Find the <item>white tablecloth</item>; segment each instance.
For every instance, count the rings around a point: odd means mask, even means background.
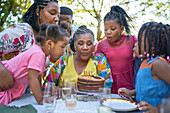
[[[65,105],[65,104],[62,99],[58,99],[57,102],[54,112],[55,113],[98,113],[97,108],[98,110],[99,105],[98,101],[86,101],[88,102],[81,101],[77,101],[77,105],[75,109],[73,110],[68,110]],[[45,108],[41,105],[37,104],[37,103],[33,95],[29,94],[24,94],[24,95],[19,98],[19,99],[14,101],[9,104],[9,106],[13,106],[14,105],[19,107],[22,106],[26,105],[31,104],[36,108],[38,112],[36,113],[45,113]],[[111,98],[122,98],[119,95],[115,94],[111,94]],[[140,111],[132,111],[130,112],[137,113],[143,113]],[[122,113],[126,113],[128,112],[124,112]]]
[[[58,99],[57,102],[54,112],[55,113],[98,113],[97,110],[99,106],[97,105],[99,105],[98,101],[86,101],[88,102],[81,101],[77,101],[77,105],[75,109],[73,110],[68,110],[65,105],[65,104],[62,99]],[[22,106],[26,105],[31,104],[37,109],[38,113],[45,113],[45,109],[44,109],[43,105],[41,105],[37,104],[37,103],[33,95],[29,94],[24,94],[24,95],[19,98],[19,99],[14,101],[9,104],[9,106],[13,106],[14,105],[19,107]],[[110,95],[113,97],[111,98],[120,98],[120,96],[115,94]]]

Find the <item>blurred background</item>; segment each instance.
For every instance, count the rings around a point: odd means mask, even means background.
[[[102,39],[105,38],[103,33],[104,29],[103,24],[103,19],[107,12],[109,12],[112,5],[118,5],[122,7],[122,8],[126,10],[127,14],[133,18],[133,26],[136,28],[131,28],[131,34],[137,36],[138,31],[142,24],[146,22],[151,21],[161,22],[165,24],[170,24],[170,0],[58,0],[60,6],[66,6],[72,9],[74,13],[73,20],[74,18],[74,24],[79,25],[79,26],[84,24],[88,27],[94,32],[96,40],[96,43]],[[1,15],[0,22],[0,31],[1,31],[11,24],[13,23],[17,23],[22,22],[22,16],[27,10],[31,5],[33,2],[33,0],[1,0],[0,3],[1,4],[0,9],[0,17]]]

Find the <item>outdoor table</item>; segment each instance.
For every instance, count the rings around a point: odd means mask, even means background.
[[[61,99],[57,99],[57,103],[55,108],[54,113],[98,113],[98,101],[86,101],[88,102],[81,101],[77,101],[77,107],[72,110],[68,110],[65,105],[64,101]],[[36,101],[33,95],[31,94],[25,94],[18,99],[10,103],[9,106],[13,106],[14,105],[19,107],[22,106],[30,104],[34,106],[38,112],[36,113],[45,113],[45,107],[44,109],[43,105],[39,105]],[[141,111],[135,110],[137,111],[133,111],[127,112],[128,111],[122,112],[115,112],[118,113],[142,113]],[[111,98],[122,98],[119,95],[115,94],[111,94]],[[114,113],[114,111],[112,112]]]

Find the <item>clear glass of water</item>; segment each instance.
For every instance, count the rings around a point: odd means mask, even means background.
[[[76,89],[77,91],[76,83],[74,82],[67,82],[67,86],[66,84],[67,90],[65,90],[65,102],[67,109],[74,109],[76,107],[77,101],[77,93]]]
[[[107,87],[102,87],[100,88],[99,89],[99,93],[101,100],[106,99],[110,99],[111,97],[111,89]]]
[[[43,99],[43,105],[45,109],[46,113],[53,113],[56,105],[56,92],[55,83],[49,82],[45,84],[45,87]]]

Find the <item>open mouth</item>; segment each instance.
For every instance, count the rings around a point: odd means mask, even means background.
[[[107,36],[107,38],[109,41],[113,38]]]

